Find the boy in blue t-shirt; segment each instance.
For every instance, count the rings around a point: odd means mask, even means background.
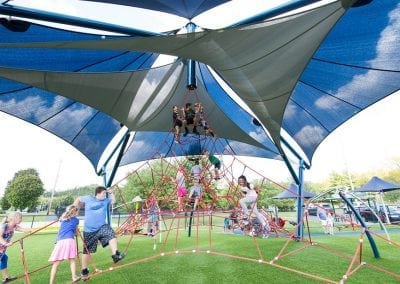
[[[87,280],[89,272],[88,269],[89,253],[95,253],[97,250],[97,244],[99,240],[104,248],[109,244],[112,254],[112,258],[115,264],[116,263],[124,258],[125,254],[119,252],[117,246],[117,241],[114,230],[111,227],[106,221],[107,214],[110,210],[110,206],[115,202],[115,197],[112,191],[102,186],[100,186],[95,189],[95,196],[88,196],[78,197],[73,204],[78,207],[81,203],[85,203],[85,217],[83,234],[85,244],[82,257],[82,269],[81,280]],[[106,198],[106,193],[109,193],[110,198]]]

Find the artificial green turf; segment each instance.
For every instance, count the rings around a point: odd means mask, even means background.
[[[93,255],[94,263],[89,267],[92,273],[95,267],[103,272],[92,275],[88,283],[230,283],[258,283],[262,282],[279,283],[328,283],[339,282],[349,268],[354,255],[356,265],[361,260],[366,262],[345,283],[366,283],[370,282],[391,283],[399,283],[400,279],[393,276],[383,270],[395,273],[399,272],[400,242],[400,233],[395,226],[390,233],[392,244],[379,237],[374,238],[377,244],[381,258],[376,259],[365,236],[360,244],[361,231],[348,228],[331,236],[320,234],[321,229],[317,222],[311,223],[312,246],[307,240],[307,229],[304,241],[298,241],[272,236],[267,239],[256,238],[224,232],[218,220],[214,220],[214,227],[208,226],[207,220],[198,220],[194,223],[201,225],[192,227],[191,237],[188,237],[187,227],[166,221],[165,227],[172,229],[168,232],[164,231],[156,240],[156,250],[153,249],[154,239],[143,235],[127,235],[119,237],[119,249],[127,251],[127,257],[112,270],[108,269],[112,266],[109,248],[98,248],[98,252]],[[54,246],[56,234],[47,232],[28,237],[23,240],[24,252],[31,283],[48,283],[50,270],[47,260]],[[10,274],[23,276],[23,269],[21,251],[21,243],[17,242],[8,249]],[[56,283],[69,283],[71,278],[68,262],[63,262],[59,267]],[[17,240],[24,235],[17,233],[13,240]],[[380,266],[380,270],[372,269],[369,265]],[[361,258],[357,250],[362,245]],[[22,278],[13,283],[25,283]],[[79,249],[83,249],[80,240]],[[79,259],[76,265],[79,269]]]

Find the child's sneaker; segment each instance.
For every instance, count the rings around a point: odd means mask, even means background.
[[[86,267],[84,270],[83,268],[81,272],[80,279],[83,281],[85,281],[89,279],[89,271]]]
[[[112,255],[112,260],[113,258],[114,263],[116,263],[123,259],[125,256],[125,254],[123,253],[119,253],[117,250],[116,254]]]
[[[13,276],[9,276],[5,278],[2,280],[2,283],[7,283],[17,279],[17,277]]]

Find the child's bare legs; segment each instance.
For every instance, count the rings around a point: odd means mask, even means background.
[[[117,246],[117,240],[118,239],[114,238],[110,240],[109,243],[110,248],[113,256],[114,255],[115,255],[118,249]]]
[[[60,261],[54,261],[51,269],[50,276],[50,282],[48,283],[53,284],[55,283],[55,278],[58,266],[60,263]],[[4,276],[3,274],[3,278],[4,280]]]
[[[2,274],[2,278],[5,279],[8,277],[8,272],[6,267],[5,269],[1,270]]]
[[[4,279],[8,277],[7,269],[3,269],[1,270],[2,276],[3,280]]]
[[[157,232],[157,228],[155,227],[157,227],[156,223],[158,222],[155,221],[150,221],[148,224],[148,228],[147,235],[150,236],[155,236]]]
[[[69,259],[70,264],[70,268],[72,277],[72,281],[75,281],[79,279],[81,277],[77,276],[76,271],[76,267],[75,258],[70,258],[72,259]]]
[[[177,124],[175,127],[175,140],[178,142],[180,142],[180,128]]]
[[[152,236],[155,237],[158,232],[157,223],[157,221],[153,222],[152,223]]]
[[[183,211],[183,207],[182,203],[183,203],[182,197],[178,196],[178,211]]]
[[[199,200],[200,199],[196,197],[193,205],[193,210],[196,210],[198,205]]]
[[[83,253],[82,255],[81,262],[82,260],[81,266],[82,270],[85,269],[89,268],[88,267],[88,265],[90,258],[89,254],[87,254]]]

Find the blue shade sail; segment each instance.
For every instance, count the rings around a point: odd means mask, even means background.
[[[76,141],[90,123],[89,114],[102,116],[104,137],[97,149],[86,147],[82,144],[74,144],[96,167],[102,151],[122,125],[135,132],[133,141],[122,160],[123,164],[164,155],[196,154],[213,144],[225,145],[215,149],[219,154],[228,152],[273,158],[282,156],[281,137],[282,131],[287,132],[300,147],[310,163],[318,146],[334,130],[357,113],[398,90],[400,85],[400,15],[400,1],[385,0],[377,1],[335,1],[291,14],[270,18],[259,18],[254,22],[228,28],[183,34],[140,37],[136,36],[100,36],[66,31],[32,24],[24,31],[17,32],[3,24],[0,28],[0,77],[0,110],[21,118],[48,130],[69,142]],[[201,142],[194,140],[182,145],[174,145],[172,138],[156,152],[144,151],[135,155],[135,147],[144,143],[155,148],[155,141],[163,141],[171,135],[171,106],[182,105],[187,101],[204,103],[207,113],[207,119],[217,134],[218,140],[206,136]],[[47,121],[62,121],[78,107],[85,108],[85,115],[71,127],[75,132],[47,125]],[[189,92],[186,85],[189,59],[194,61],[197,89]],[[217,80],[216,75],[251,109],[251,115],[233,100]],[[155,68],[153,64],[161,53],[178,57],[173,63]],[[42,107],[40,120],[35,109],[26,103],[26,97]],[[93,140],[100,139],[99,129],[91,129],[90,136]],[[217,3],[199,0],[198,4],[210,7]],[[352,3],[357,3],[357,7],[349,8]],[[131,1],[120,1],[124,5]]]
[[[40,89],[0,77],[0,110],[6,113],[17,117],[42,128],[59,137],[73,146],[89,159],[92,165],[96,168],[103,152],[113,138],[121,128],[121,123],[108,115],[80,102]],[[50,49],[5,49],[0,50],[2,55],[0,61],[0,66],[13,66],[17,68],[59,71],[84,72],[94,71],[101,72],[110,71],[133,70],[150,67],[158,56],[148,53],[124,52],[116,51],[65,50],[61,51]],[[15,32],[0,24],[0,41],[15,42],[84,39],[98,39],[102,36],[68,31],[33,24],[24,32]]]
[[[341,18],[313,56],[296,85],[288,103],[283,120],[282,126],[297,142],[310,160],[321,142],[339,126],[364,109],[400,89],[400,1],[385,1],[373,1],[367,5],[351,9]]]
[[[123,157],[120,164],[121,166],[136,162],[152,159],[157,159],[166,157],[185,156],[193,156],[202,155],[205,150],[207,150],[211,153],[216,153],[222,155],[238,155],[258,157],[262,157],[272,159],[280,159],[280,155],[264,149],[240,142],[218,137],[214,138],[210,136],[201,136],[190,134],[186,137],[181,137],[181,144],[174,143],[174,134],[171,132],[149,132],[141,131],[135,133],[133,140]]]

